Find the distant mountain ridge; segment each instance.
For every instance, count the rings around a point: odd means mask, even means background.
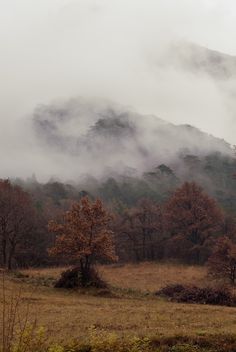
[[[236,78],[236,56],[231,55],[227,54],[214,50],[189,42],[179,41],[180,42],[175,42],[170,45],[162,56],[158,61],[159,64],[178,67],[195,73],[199,72],[207,74],[213,78],[216,79],[224,80],[232,78]]]
[[[156,201],[165,201],[173,190],[185,181],[194,181],[201,185],[208,193],[218,200],[223,207],[231,212],[236,212],[236,191],[234,174],[236,169],[236,158],[232,146],[224,140],[208,134],[193,126],[187,124],[177,125],[168,122],[156,116],[140,114],[129,108],[107,101],[95,99],[78,98],[38,106],[33,113],[31,124],[38,146],[44,150],[42,154],[48,156],[52,165],[58,167],[56,177],[64,179],[69,175],[71,184],[76,185],[75,189],[83,193],[98,197],[120,208],[133,205],[141,198],[150,198]],[[162,72],[162,64],[171,68],[163,71],[163,76],[167,70],[171,79],[181,79],[182,75],[193,84],[202,78],[218,89],[219,93],[215,97],[222,97],[234,112],[234,103],[233,98],[236,94],[236,57],[228,55],[189,43],[174,43],[157,63]],[[210,109],[212,124],[219,115],[215,116],[214,111]],[[227,109],[220,109],[220,113],[227,113]],[[206,88],[206,98],[203,102],[207,103],[207,88]],[[201,111],[195,104],[196,112]],[[201,104],[201,96],[197,103]],[[192,107],[190,102],[190,114]]]
[[[140,172],[144,172],[155,165],[164,163],[175,164],[182,155],[191,154],[201,157],[216,152],[231,156],[232,150],[229,144],[223,140],[209,135],[190,125],[175,125],[154,116],[139,114],[129,109],[108,102],[88,100],[79,98],[55,105],[39,106],[35,111],[33,118],[33,128],[39,143],[50,152],[55,152],[65,156],[72,157],[81,163],[81,172],[86,173],[86,164],[89,171],[96,175],[105,174],[107,169],[116,172],[129,167],[136,169]]]

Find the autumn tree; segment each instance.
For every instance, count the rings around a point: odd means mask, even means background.
[[[55,246],[49,250],[50,255],[63,257],[69,263],[75,264],[82,276],[84,285],[90,278],[90,273],[91,269],[97,260],[114,261],[117,259],[113,241],[113,234],[109,227],[112,217],[105,209],[101,201],[97,199],[94,203],[87,198],[89,197],[83,197],[81,201],[73,204],[71,210],[65,212],[60,223],[53,220],[49,222],[49,230],[57,235],[56,239]]]
[[[1,252],[3,266],[12,269],[12,265],[16,254],[20,247],[22,247],[23,243],[27,243],[27,239],[31,234],[34,224],[35,213],[31,198],[28,193],[24,192],[19,186],[12,185],[9,180],[0,180],[0,230]]]
[[[175,192],[166,205],[165,210],[165,227],[171,238],[177,238],[182,241],[182,244],[190,244],[192,255],[198,263],[200,259],[200,252],[206,243],[210,241],[210,237],[218,232],[223,221],[223,214],[221,210],[214,199],[210,198],[203,190],[203,189],[194,182],[190,183],[186,182],[179,188]]]
[[[208,270],[209,275],[215,278],[225,278],[235,285],[236,277],[236,244],[232,242],[233,241],[226,236],[224,236],[219,238],[212,253],[207,262]]]
[[[162,232],[162,214],[160,206],[150,200],[146,199],[141,199],[137,204],[137,206],[127,210],[124,214],[121,220],[119,230],[120,234],[119,239],[122,237],[126,236],[126,240],[123,246],[131,247],[135,257],[136,261],[147,260],[154,260],[156,257],[156,252],[158,245]]]

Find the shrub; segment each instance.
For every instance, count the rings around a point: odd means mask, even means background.
[[[16,330],[15,338],[9,350],[6,350],[6,352],[43,352],[47,349],[45,330],[43,327],[38,328],[34,325],[27,325],[24,329],[24,331],[19,333],[18,334]]]
[[[90,269],[86,271],[82,271],[79,267],[74,267],[74,268],[64,271],[59,279],[55,284],[55,288],[64,288],[71,289],[81,287],[90,287],[103,288],[107,288],[107,284],[101,279],[98,273],[95,268],[91,267]]]
[[[203,352],[203,350],[199,348],[201,347],[191,345],[189,344],[180,344],[182,345],[177,345],[172,347],[170,350],[170,352]]]
[[[167,297],[175,301],[185,303],[211,304],[213,305],[236,306],[236,299],[234,295],[225,287],[221,288],[216,288],[206,287],[202,288],[194,286],[185,286],[177,284],[178,285],[169,285],[163,288],[156,293],[158,295],[162,295]]]
[[[171,298],[176,297],[184,291],[185,287],[183,285],[179,284],[170,284],[172,285],[168,285],[160,289],[156,294],[159,295],[163,295]]]
[[[90,350],[88,351],[95,352],[149,352],[151,349],[150,340],[147,338],[131,337],[127,340],[120,337],[115,333],[109,333],[104,330],[97,331],[96,328],[91,328],[89,332],[87,340],[88,344],[86,346],[90,346]]]
[[[1,321],[0,348],[0,352],[44,352],[46,349],[46,340],[44,328],[37,326],[36,319],[32,319],[32,314],[30,305],[30,301],[26,299],[21,288],[19,290],[7,289],[5,278],[5,272],[2,270],[1,276],[0,295],[1,293],[0,317]]]

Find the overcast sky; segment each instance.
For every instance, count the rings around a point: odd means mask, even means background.
[[[23,148],[23,143],[19,136],[15,121],[23,121],[24,116],[28,116],[38,104],[47,103],[53,100],[78,96],[107,98],[121,104],[133,107],[137,112],[154,114],[172,122],[192,124],[206,131],[236,144],[235,131],[235,117],[236,105],[222,94],[221,89],[211,80],[205,77],[194,77],[170,70],[163,71],[155,67],[155,60],[169,41],[186,40],[236,56],[236,0],[0,0],[0,130],[1,148]],[[234,82],[230,82],[233,89],[234,94]]]

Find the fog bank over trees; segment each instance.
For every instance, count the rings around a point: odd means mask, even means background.
[[[1,2],[0,24],[0,73],[1,77],[0,138],[1,177],[21,176],[26,177],[35,172],[38,177],[45,180],[52,176],[72,177],[86,171],[102,174],[100,163],[104,161],[104,167],[128,166],[143,169],[152,164],[153,157],[158,157],[157,165],[165,158],[170,159],[169,149],[176,148],[177,154],[183,145],[191,151],[199,132],[191,130],[188,139],[184,128],[175,128],[149,116],[156,116],[175,125],[190,125],[233,144],[235,140],[236,47],[234,38],[235,28],[235,3],[231,0],[204,1],[184,0],[180,2],[168,0],[163,2],[153,0],[136,2],[132,0],[122,1],[93,0],[85,1],[57,0],[41,1],[36,4],[29,0]],[[107,141],[104,146],[105,160],[99,157],[100,143],[96,123],[103,118],[112,120],[121,114],[125,114],[130,123],[135,125],[135,132],[130,131],[133,127],[129,125],[130,140],[128,144],[123,137],[120,146],[116,147],[118,136],[112,140],[111,154],[107,154]],[[90,145],[93,136],[95,141],[91,151],[86,154],[84,150]],[[144,153],[151,151],[148,158],[141,156],[145,142]],[[172,140],[166,153],[166,139]],[[38,128],[32,127],[32,121],[38,121]],[[44,119],[49,125],[41,127]],[[161,133],[162,127],[166,131],[168,125],[168,132]],[[97,158],[96,168],[93,157]],[[183,142],[179,142],[183,132]],[[212,142],[207,150],[212,148]]]

